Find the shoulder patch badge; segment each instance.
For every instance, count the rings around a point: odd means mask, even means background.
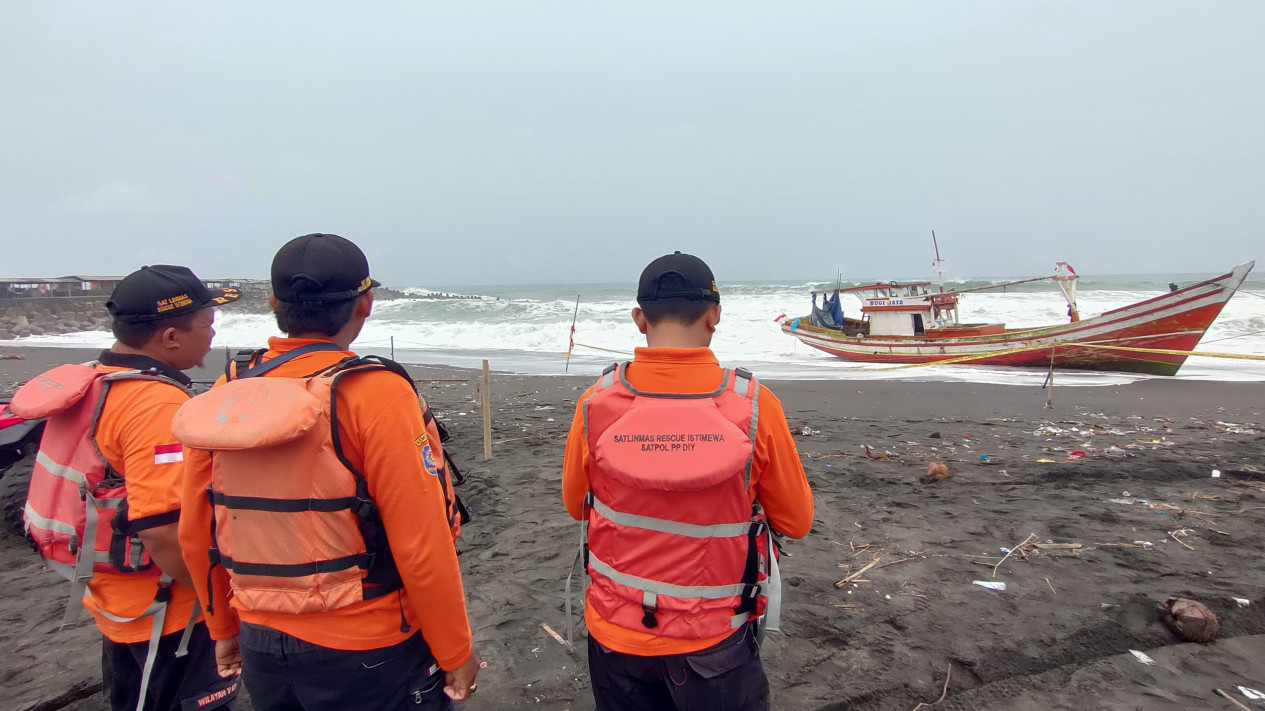
[[[422,447],[421,456],[423,464],[428,473],[433,476],[438,476],[438,467],[435,461],[434,454],[431,446],[427,444]]]

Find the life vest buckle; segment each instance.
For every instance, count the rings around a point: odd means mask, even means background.
[[[222,561],[220,550],[215,546],[208,548],[208,557],[211,564],[213,566],[221,565]]]
[[[159,582],[154,601],[160,603],[167,603],[172,599],[171,583],[163,583]]]
[[[354,512],[358,517],[364,520],[373,520],[376,515],[376,505],[371,499],[362,497],[357,497],[357,504],[355,505]]]
[[[642,605],[643,615],[642,623],[648,630],[657,627],[658,623],[655,617],[656,609],[647,605]]]

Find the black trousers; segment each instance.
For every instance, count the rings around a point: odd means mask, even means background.
[[[267,627],[242,623],[239,637],[242,656],[244,682],[256,711],[451,711],[453,704],[443,691],[444,672],[439,667],[420,633],[396,645],[367,651],[347,651],[322,647]]]
[[[642,656],[626,654],[607,649],[590,636],[588,646],[588,659],[597,711],[764,711],[768,709],[768,682],[761,663],[753,627],[749,625],[718,644],[690,655]]]
[[[157,656],[150,679],[144,707],[145,711],[183,711],[187,709],[232,709],[238,690],[238,679],[220,679],[215,663],[213,642],[204,623],[198,623],[192,631],[187,656],[175,657],[183,631],[160,637]],[[148,642],[125,644],[102,639],[103,692],[113,711],[136,711],[143,670],[149,646]]]

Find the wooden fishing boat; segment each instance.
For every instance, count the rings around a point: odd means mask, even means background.
[[[845,360],[870,363],[904,364],[955,363],[982,365],[1121,371],[1174,376],[1255,264],[1247,262],[1222,275],[1182,288],[1171,287],[1171,292],[1082,320],[1076,306],[1076,273],[1065,263],[1059,263],[1054,275],[956,291],[934,290],[930,282],[880,283],[822,292],[823,304],[818,308],[814,292],[811,316],[782,320],[782,330],[808,345]],[[1007,329],[1004,324],[959,323],[957,306],[959,297],[966,293],[1040,280],[1053,280],[1061,289],[1068,303],[1069,323],[1035,328]],[[838,302],[841,294],[852,294],[861,298],[861,319],[844,316]]]

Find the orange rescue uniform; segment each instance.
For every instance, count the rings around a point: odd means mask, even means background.
[[[807,534],[814,520],[812,495],[780,401],[761,384],[759,411],[749,491],[752,501],[759,500],[773,529],[784,537],[800,538]],[[709,393],[720,387],[724,372],[710,348],[636,348],[634,360],[624,373],[629,384],[640,391],[671,393]],[[681,640],[621,627],[601,618],[586,603],[585,619],[589,632],[596,641],[616,652],[644,656],[686,654],[710,647],[726,639],[730,633],[703,640]],[[583,514],[583,501],[590,487],[588,467],[589,455],[583,420],[583,403],[594,394],[591,386],[578,400],[566,447],[562,479],[563,500],[569,514],[578,521]]]
[[[340,383],[336,394],[337,419],[342,449],[348,461],[363,474],[390,541],[392,553],[405,587],[396,593],[335,610],[297,615],[252,611],[229,599],[229,574],[220,566],[213,570],[210,594],[206,587],[213,512],[205,492],[211,481],[211,454],[186,448],[186,475],[182,486],[184,507],[179,527],[182,550],[201,598],[210,600],[214,613],[206,616],[212,639],[221,640],[237,634],[239,620],[265,626],[326,648],[353,651],[376,649],[402,643],[419,629],[440,666],[449,671],[468,661],[472,648],[460,571],[439,478],[425,470],[420,450],[429,443],[437,461],[443,461],[439,435],[434,424],[425,424],[416,393],[399,376],[384,370],[351,375]],[[348,351],[319,351],[302,355],[274,369],[273,376],[306,377],[355,354]],[[301,346],[323,342],[309,339],[271,338],[265,361]],[[402,618],[411,631],[402,631]]]
[[[175,412],[190,398],[171,385],[159,382],[128,380],[115,383],[110,388],[100,415],[95,439],[100,452],[114,470],[123,474],[126,482],[129,520],[136,520],[181,510],[179,483],[183,469],[180,457],[170,452],[179,444],[170,431]],[[125,623],[110,620],[99,613],[94,602],[116,616],[131,617],[141,613],[153,602],[158,581],[155,577],[96,571],[87,585],[91,598],[85,596],[84,602],[104,636],[113,642],[130,644],[149,641],[154,621],[149,617]],[[197,598],[194,590],[173,581],[171,588],[172,596],[163,625],[163,635],[182,631],[189,622]],[[96,365],[99,372],[117,372],[128,368]]]

